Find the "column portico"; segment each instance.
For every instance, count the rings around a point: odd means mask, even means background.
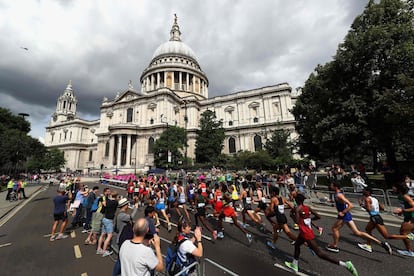
[[[118,135],[117,156],[117,160],[116,165],[117,167],[121,166],[121,160],[122,144],[122,135]]]
[[[128,167],[130,166],[131,154],[131,135],[127,135],[127,141],[126,158],[126,164],[124,164]]]

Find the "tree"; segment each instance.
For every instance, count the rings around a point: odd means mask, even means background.
[[[284,164],[285,163],[289,162],[292,158],[291,148],[292,146],[290,142],[288,141],[290,134],[291,133],[287,130],[283,129],[277,129],[272,132],[272,134],[271,138],[267,140],[265,145],[264,146],[264,147],[267,152],[273,159],[277,158],[279,162],[283,160],[285,160]]]
[[[370,1],[362,14],[355,19],[343,43],[339,45],[336,55],[332,61],[322,66],[318,65],[305,84],[302,95],[298,99],[292,112],[297,120],[296,128],[299,134],[299,144],[301,153],[305,153],[314,159],[336,158],[342,161],[355,161],[366,155],[376,156],[378,152],[384,152],[393,168],[397,168],[396,160],[398,156],[407,158],[409,152],[413,153],[414,139],[407,140],[414,134],[414,116],[412,110],[414,99],[414,45],[413,10],[406,1],[396,0],[383,0],[378,3]]]
[[[197,137],[195,149],[196,161],[198,163],[210,163],[214,164],[217,160],[218,156],[220,155],[224,145],[225,132],[223,126],[222,120],[217,120],[215,112],[210,110],[206,110],[206,111],[202,113],[200,118],[199,129],[196,131]]]
[[[187,137],[185,129],[180,127],[172,126],[168,126],[166,130],[161,134],[160,138],[155,141],[154,146],[154,162],[156,166],[161,167],[177,167],[185,161],[182,153],[183,149],[187,146]],[[169,151],[171,155],[171,159],[169,161],[168,153]]]
[[[266,169],[270,169],[274,167],[275,163],[274,161],[267,151],[261,150],[256,152],[242,151],[239,152],[233,156],[230,162],[230,166],[235,169],[241,169],[246,168],[258,170]]]

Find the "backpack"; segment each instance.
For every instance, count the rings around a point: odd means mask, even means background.
[[[175,275],[185,268],[184,267],[188,266],[197,260],[195,258],[192,254],[187,254],[187,262],[183,263],[180,258],[178,252],[178,250],[180,246],[183,242],[187,240],[187,238],[181,235],[182,239],[175,243],[171,243],[169,247],[167,249],[167,253],[165,258],[166,270],[169,276]],[[180,274],[183,275],[187,275],[191,270],[186,273]]]
[[[133,228],[133,224],[134,224],[132,220],[131,220],[126,224],[125,224],[121,231],[119,235],[118,248],[120,249],[122,244],[124,241],[132,239],[134,236]]]
[[[100,197],[96,197],[94,201],[93,202],[91,209],[91,212],[96,212],[99,207],[99,203]]]

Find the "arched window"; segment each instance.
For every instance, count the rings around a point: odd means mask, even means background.
[[[230,139],[229,137],[228,143],[229,149],[229,153],[236,153],[236,149],[235,140],[232,136]]]
[[[127,111],[127,122],[132,122],[133,112],[133,108],[128,108]]]
[[[106,142],[105,147],[105,157],[108,157],[109,155],[110,143],[108,142],[110,141]]]
[[[151,154],[153,153],[154,142],[154,138],[152,137],[150,137],[148,141],[148,153]]]
[[[254,145],[255,151],[258,151],[262,149],[262,140],[261,136],[257,135],[255,135],[254,138]]]

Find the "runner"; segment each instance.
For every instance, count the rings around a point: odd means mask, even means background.
[[[294,241],[296,240],[296,236],[292,234],[287,223],[287,218],[285,214],[285,204],[289,208],[293,208],[293,205],[283,197],[279,196],[279,192],[280,192],[278,187],[272,187],[271,192],[271,200],[269,208],[268,206],[267,217],[271,223],[273,227],[273,238],[272,242],[268,241],[267,245],[274,250],[276,249],[276,244],[278,237],[278,233],[281,228],[291,240]],[[276,223],[270,218],[276,215]]]
[[[364,200],[363,204],[360,205],[365,208],[370,215],[370,219],[365,229],[367,233],[371,235],[373,229],[377,229],[380,233],[385,239],[394,239],[407,240],[405,239],[414,240],[414,234],[410,233],[406,235],[396,235],[388,234],[387,230],[385,226],[382,218],[380,214],[380,209],[384,209],[379,203],[378,199],[372,196],[372,188],[366,186],[363,190]],[[358,245],[360,248],[369,252],[372,252],[372,248],[369,240],[366,244],[358,243]]]
[[[349,271],[355,276],[358,276],[358,273],[351,261],[346,261],[346,262],[338,260],[322,252],[316,242],[315,239],[311,224],[311,221],[321,219],[318,213],[311,209],[311,207],[304,205],[305,196],[299,193],[296,197],[296,203],[298,204],[296,212],[296,220],[299,226],[299,235],[295,243],[295,247],[294,256],[293,262],[284,261],[286,266],[287,266],[296,272],[299,270],[298,266],[298,262],[300,254],[300,248],[302,244],[306,243],[309,248],[312,249],[319,258],[323,259],[346,268]],[[311,214],[314,216],[311,218]]]
[[[219,231],[217,237],[221,239],[224,238],[223,230],[223,226],[222,222],[225,217],[229,217],[233,220],[233,224],[245,234],[249,244],[251,244],[252,240],[252,236],[245,229],[241,227],[237,220],[237,217],[235,211],[231,205],[232,200],[231,195],[226,184],[222,182],[222,186],[221,188],[223,193],[222,197],[223,203],[223,207],[218,218],[219,218],[218,223],[218,227]]]
[[[258,203],[258,205],[255,209],[254,212],[257,214],[261,211],[265,213],[266,215],[267,207],[266,198],[263,194],[263,192],[261,186],[259,182],[256,183],[256,188],[257,200],[254,201]]]
[[[164,190],[160,189],[160,187],[156,187],[155,190],[156,201],[155,208],[157,212],[160,212],[166,221],[167,223],[167,229],[170,233],[172,229],[171,227],[171,223],[168,216],[166,212],[166,208],[165,201],[166,201],[165,192]]]
[[[213,239],[216,240],[217,238],[217,231],[212,229],[209,225],[206,220],[206,207],[207,199],[202,195],[202,191],[200,188],[195,194],[195,202],[196,210],[195,219],[196,227],[198,227],[199,226],[198,221],[199,218],[201,222],[207,230],[211,233],[212,233]]]
[[[185,190],[182,184],[181,180],[180,179],[177,183],[177,200],[175,205],[175,209],[179,216],[180,217],[182,216],[181,212],[179,209],[181,206],[183,209],[188,222],[190,223],[191,221],[187,208],[187,199]]]
[[[243,222],[242,227],[246,228],[248,226],[246,223],[246,213],[252,221],[254,221],[259,227],[261,231],[264,231],[265,227],[260,217],[257,213],[252,210],[252,202],[253,194],[247,182],[242,182],[243,191],[242,192],[240,196],[242,201],[242,220]]]
[[[409,196],[408,192],[409,190],[405,183],[401,183],[397,185],[393,185],[393,190],[398,196],[398,198],[402,207],[394,209],[394,213],[399,215],[403,215],[404,219],[401,225],[400,230],[400,235],[405,235],[412,234],[414,227],[414,203],[413,199]],[[403,240],[406,250],[397,250],[398,253],[404,255],[414,257],[414,251],[413,253],[410,240],[406,239]]]
[[[343,226],[346,222],[347,225],[353,233],[355,235],[360,237],[374,242],[381,246],[390,254],[392,254],[392,249],[388,242],[382,242],[374,237],[365,232],[360,231],[356,226],[352,218],[350,211],[353,207],[352,203],[344,196],[340,189],[340,185],[335,181],[331,181],[330,189],[335,192],[334,199],[338,213],[338,216],[336,221],[332,227],[333,237],[333,243],[328,245],[326,249],[332,252],[338,253],[339,251],[338,245],[339,241],[340,233],[339,231]]]

